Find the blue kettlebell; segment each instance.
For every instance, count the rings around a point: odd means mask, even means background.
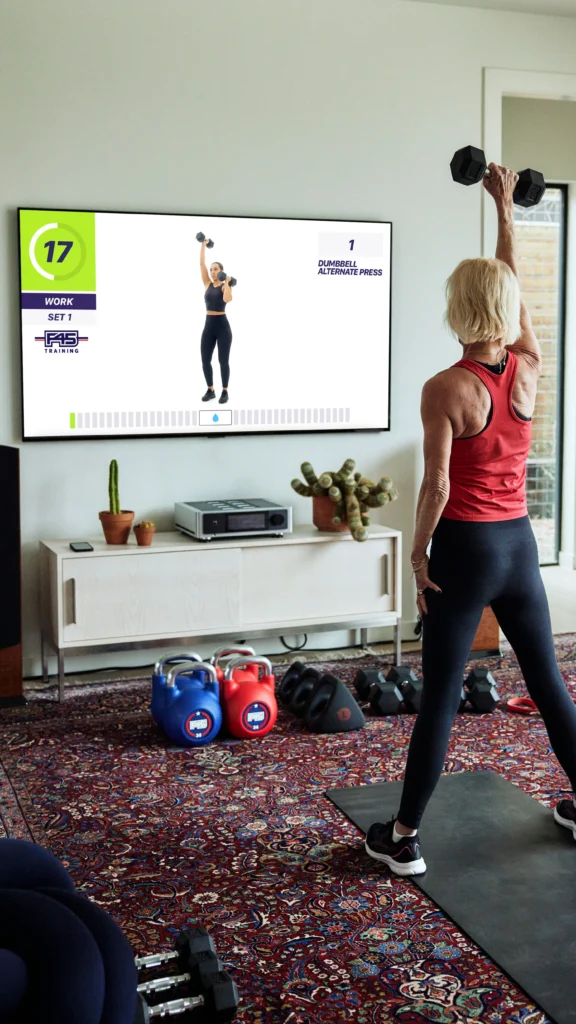
[[[194,652],[181,652],[181,653],[169,655],[161,659],[156,663],[152,677],[152,691],[150,707],[151,716],[154,722],[158,725],[162,725],[162,722],[165,705],[166,679],[165,666],[177,663],[202,662],[201,656]]]
[[[219,685],[215,669],[212,665],[202,662],[198,662],[191,667],[184,668],[180,665],[176,665],[169,671],[165,688],[165,703],[161,724],[168,737],[178,746],[204,746],[216,737],[222,726],[222,711],[219,699]]]

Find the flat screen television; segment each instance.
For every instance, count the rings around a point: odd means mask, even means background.
[[[391,223],[35,209],[21,209],[19,217],[23,440],[37,440],[377,430],[389,429],[391,258]]]

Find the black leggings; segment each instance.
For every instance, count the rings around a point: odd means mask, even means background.
[[[554,752],[576,793],[576,707],[567,690],[557,665],[547,599],[540,572],[537,547],[529,517],[491,523],[467,522],[441,519],[433,536],[429,570],[429,578],[443,590],[441,594],[428,589],[425,594],[429,613],[424,616],[422,646],[424,683],[420,710],[411,738],[398,820],[408,828],[418,828],[425,809],[443,770],[452,725],[458,710],[466,663],[484,608],[490,604],[516,655],[529,693],[541,713]]]
[[[226,315],[207,316],[201,339],[201,354],[203,370],[206,382],[209,387],[213,386],[212,358],[216,344],[218,347],[218,358],[220,366],[222,385],[223,389],[228,387],[230,374],[229,359],[232,340],[232,332]]]

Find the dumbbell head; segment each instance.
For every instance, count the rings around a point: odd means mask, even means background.
[[[494,710],[499,699],[494,678],[488,670],[484,669],[475,669],[470,672],[465,681],[465,687],[468,692],[468,700],[474,710],[480,713],[488,713]]]
[[[515,189],[513,199],[515,204],[524,208],[529,208],[540,203],[546,191],[546,185],[544,177],[541,173],[531,169],[527,169],[519,173],[519,180]]]
[[[227,276],[226,272],[222,269],[217,276],[219,281],[223,282],[226,280]],[[230,287],[234,287],[237,283],[237,279],[231,277],[229,283]]]
[[[378,670],[366,670],[360,669],[356,674],[353,684],[358,695],[361,700],[368,700],[371,687],[380,682],[385,682],[385,678],[382,672]]]
[[[473,146],[467,146],[455,152],[450,165],[453,181],[467,186],[479,183],[484,176],[487,166],[485,156],[483,151]]]
[[[212,1022],[223,1022],[232,1020],[236,1014],[239,1002],[239,998],[237,986],[228,972],[222,971],[211,976],[207,985],[203,987],[201,994],[204,1000],[207,1019]]]
[[[202,953],[208,952],[215,954],[216,950],[213,938],[206,929],[200,926],[189,929],[183,929],[178,936],[175,943],[175,950],[178,955],[179,961],[183,967],[187,968],[189,964],[190,958]]]
[[[292,663],[282,678],[279,689],[278,694],[281,703],[288,705],[291,701],[293,692],[300,678],[306,667],[303,663],[297,661]]]
[[[308,667],[302,673],[293,691],[289,706],[291,711],[299,717],[303,717],[315,687],[321,677],[321,673],[316,669],[312,667]]]
[[[383,715],[399,714],[403,698],[402,694],[396,685],[392,682],[383,680],[377,681],[371,686],[368,697],[369,702],[372,709],[376,714]]]
[[[198,232],[196,236],[196,240],[201,243],[206,240],[206,236],[202,232]],[[214,242],[209,238],[206,242],[207,248],[211,248],[214,246]]]

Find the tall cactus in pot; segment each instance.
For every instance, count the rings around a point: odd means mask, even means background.
[[[112,460],[109,467],[109,480],[108,484],[109,500],[109,509],[99,514],[107,544],[127,544],[134,517],[134,512],[121,509],[118,482],[118,464],[116,460]]]
[[[116,459],[111,461],[109,469],[109,499],[110,505],[109,509],[110,513],[117,515],[120,514],[120,508],[118,482],[118,464]]]

